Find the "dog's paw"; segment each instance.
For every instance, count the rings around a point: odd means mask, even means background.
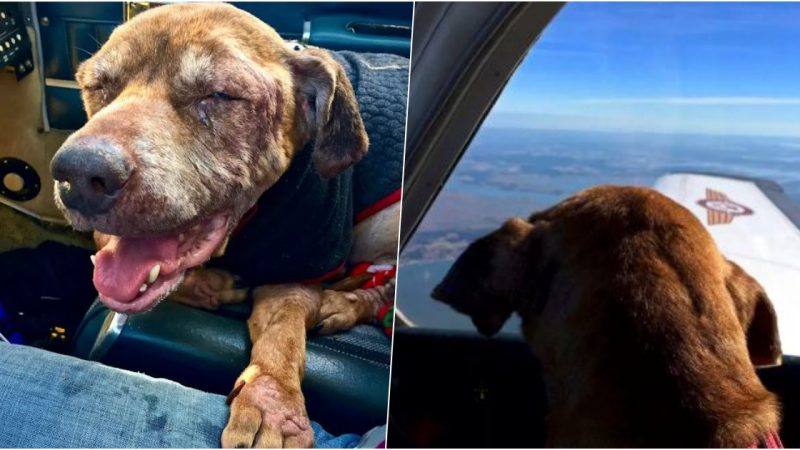
[[[357,293],[351,292],[325,291],[320,309],[319,320],[319,332],[322,334],[328,334],[349,329],[362,322],[365,311],[364,301]]]
[[[343,292],[332,290],[324,290],[320,310],[318,324],[320,333],[328,334],[349,329],[358,324],[374,321],[379,310],[382,306],[392,301],[394,297],[394,280],[393,278],[385,284],[368,288],[358,289],[348,292]]]
[[[247,298],[247,289],[236,288],[236,279],[228,272],[216,269],[198,269],[188,272],[182,284],[170,297],[174,301],[198,308],[213,310],[224,304],[241,302]]]
[[[273,377],[259,373],[257,366],[249,366],[237,381],[234,389],[228,397],[231,408],[230,418],[222,434],[222,448],[311,448],[314,444],[314,436],[305,408],[304,398],[299,388],[288,388]]]

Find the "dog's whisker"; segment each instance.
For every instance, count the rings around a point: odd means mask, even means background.
[[[86,53],[87,56],[90,57],[94,55],[94,52],[89,51],[80,47],[74,46],[72,48],[79,51]]]
[[[91,39],[97,44],[98,48],[102,47],[102,43],[93,35],[91,34],[87,34],[87,36]]]

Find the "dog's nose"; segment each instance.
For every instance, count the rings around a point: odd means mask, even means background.
[[[99,141],[70,143],[58,151],[51,162],[51,173],[57,184],[57,191],[65,207],[76,210],[85,216],[95,216],[109,211],[117,195],[131,175],[131,166],[120,148],[106,141]]]

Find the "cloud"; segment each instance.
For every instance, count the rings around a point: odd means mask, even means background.
[[[796,138],[800,137],[800,123],[792,120],[778,121],[768,121],[709,119],[700,120],[696,117],[683,115],[671,116],[649,116],[641,114],[615,114],[611,113],[595,114],[568,114],[512,111],[493,111],[484,124],[489,127],[561,130],[574,130],[620,132],[646,132],[674,134],[679,133],[721,135],[762,136],[780,136]]]
[[[632,97],[610,98],[591,98],[572,100],[571,103],[608,105],[685,105],[708,106],[800,106],[800,97],[760,97],[731,96],[727,97]]]

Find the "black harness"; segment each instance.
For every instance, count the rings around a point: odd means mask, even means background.
[[[408,74],[408,59],[389,54],[366,54],[342,51],[331,53],[345,70],[354,88],[370,143],[368,154],[355,166],[332,178],[324,180],[317,174],[311,161],[312,144],[301,150],[294,158],[289,169],[274,186],[266,191],[243,220],[243,224],[230,240],[224,256],[212,259],[208,265],[225,269],[240,277],[244,286],[294,282],[314,282],[334,274],[344,265],[351,248],[354,221],[361,220],[400,199]]]

